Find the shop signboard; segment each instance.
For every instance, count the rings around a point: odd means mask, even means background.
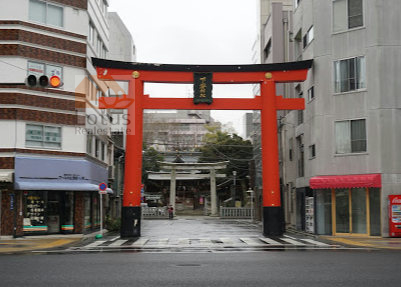
[[[14,210],[14,194],[11,194],[10,197],[10,210]]]
[[[15,189],[30,190],[80,190],[97,191],[99,182],[105,182],[108,177],[108,172],[106,168],[86,160],[57,159],[22,157],[16,157],[15,162]]]
[[[305,197],[305,231],[310,233],[314,233],[314,198],[312,197]]]

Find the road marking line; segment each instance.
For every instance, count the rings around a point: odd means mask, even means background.
[[[232,239],[228,238],[219,238],[220,241],[224,243],[222,244],[225,244],[232,245],[233,243]]]
[[[190,243],[189,238],[180,238],[178,241],[178,245],[189,245]]]
[[[120,246],[129,240],[118,240],[114,242],[109,245],[110,246]]]
[[[240,238],[240,240],[249,245],[265,245],[263,244],[258,242],[254,239],[250,238]]]
[[[289,238],[294,240],[298,239],[297,238],[286,235],[283,235],[284,237]]]
[[[297,241],[296,241],[292,239],[286,238],[279,238],[282,240],[293,245],[298,246],[304,246],[307,245],[301,242]]]
[[[312,239],[300,239],[302,240],[309,243],[319,246],[330,246],[327,244],[322,242],[316,241]]]
[[[132,244],[130,245],[133,247],[143,247],[149,240],[149,238],[140,238]]]
[[[120,236],[117,236],[113,238],[108,241],[115,241],[115,240],[120,238]]]
[[[167,245],[169,240],[169,238],[162,238],[157,241],[157,245]]]
[[[200,244],[203,245],[209,246],[213,245],[213,243],[210,238],[203,238],[199,239]]]
[[[258,239],[270,245],[283,245],[283,243],[281,243],[270,238],[260,238]]]
[[[83,247],[87,248],[96,247],[106,242],[107,241],[102,240],[100,241],[96,241],[92,243],[85,246]]]

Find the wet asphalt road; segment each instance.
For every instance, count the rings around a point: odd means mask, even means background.
[[[346,249],[334,247],[330,249],[285,248],[268,250],[251,248],[243,248],[239,251],[228,249],[223,252],[213,252],[213,248],[207,247],[201,252],[192,251],[185,244],[176,246],[174,253],[169,249],[156,249],[152,251],[139,248],[88,248],[84,251],[71,249],[40,253],[29,253],[18,255],[0,255],[0,286],[83,286],[87,287],[112,286],[164,287],[169,286],[227,286],[231,287],[242,286],[360,286],[400,286],[401,251],[383,251],[367,249]],[[149,238],[149,242],[157,242],[162,238],[167,238],[172,242],[179,242],[183,238],[194,240],[198,238],[230,238],[233,242],[244,237],[257,239],[261,237],[261,226],[244,221],[229,220],[225,221],[207,218],[180,218],[172,221],[162,220],[144,221],[142,227],[142,236]],[[292,234],[299,242],[308,237],[297,234]],[[118,241],[113,235],[107,235],[106,239]],[[93,239],[81,244],[91,244]],[[182,248],[186,252],[177,252]]]
[[[16,255],[0,256],[0,286],[83,286],[87,287],[96,286],[133,286],[149,287],[166,286],[273,286],[380,286],[400,286],[399,276],[401,268],[401,254],[393,252],[350,250],[320,251],[277,251],[250,253],[198,254],[182,254],[128,253],[85,253],[38,255]]]

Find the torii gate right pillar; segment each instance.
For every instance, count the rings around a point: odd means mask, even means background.
[[[284,231],[284,213],[281,205],[281,201],[279,180],[279,166],[277,125],[276,94],[275,82],[272,80],[268,80],[261,83],[261,89],[262,103],[261,116],[262,144],[262,169],[263,191],[263,234],[266,236],[282,235]]]

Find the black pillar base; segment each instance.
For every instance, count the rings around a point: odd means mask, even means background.
[[[263,207],[263,232],[264,236],[279,236],[283,235],[285,227],[284,221],[284,217],[283,208],[281,207]]]
[[[140,237],[141,235],[141,207],[122,207],[121,228],[120,232],[121,238],[125,238]]]

